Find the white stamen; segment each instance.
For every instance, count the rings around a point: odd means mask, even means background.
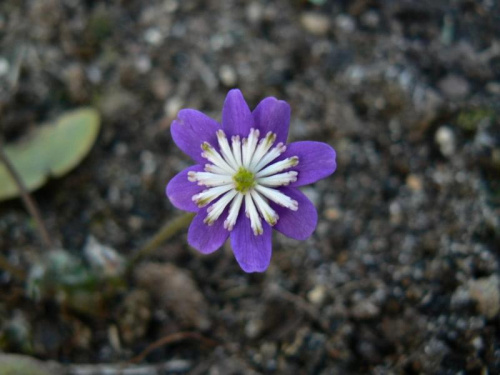
[[[292,182],[296,182],[298,173],[294,171],[287,172],[278,174],[267,177],[262,177],[257,179],[257,183],[268,187],[272,187],[287,186]]]
[[[252,128],[249,134],[248,139],[244,139],[243,142],[242,157],[243,165],[246,169],[249,165],[256,148],[258,140],[258,137],[260,133],[259,130]]]
[[[290,209],[294,211],[298,210],[298,202],[292,199],[286,195],[275,189],[268,188],[260,185],[256,185],[255,189],[263,195],[274,202],[282,206]]]
[[[219,129],[217,132],[217,136],[219,145],[220,146],[220,150],[224,159],[234,170],[238,170],[239,166],[239,165],[236,161],[229,145],[227,138],[223,130]]]
[[[254,235],[260,235],[264,232],[263,231],[262,223],[250,194],[246,194],[245,197],[245,210],[246,216],[250,219],[251,227],[253,231]]]
[[[232,149],[235,160],[240,167],[242,164],[242,158],[241,141],[239,136],[234,136],[231,138],[232,142]]]
[[[217,130],[218,150],[207,142],[202,143],[202,156],[210,162],[205,164],[203,173],[192,171],[188,173],[188,180],[201,186],[206,186],[207,189],[193,196],[192,200],[201,208],[213,203],[207,210],[207,216],[203,221],[208,225],[212,225],[226,210],[227,216],[223,224],[225,229],[231,231],[235,226],[244,202],[246,215],[250,220],[250,225],[254,235],[261,235],[263,231],[262,219],[272,226],[278,222],[279,216],[271,206],[270,201],[294,211],[298,210],[298,202],[275,188],[288,185],[298,179],[298,172],[292,170],[284,171],[297,165],[300,161],[297,156],[290,157],[280,161],[274,162],[287,148],[283,143],[279,143],[273,147],[276,137],[276,133],[268,132],[265,137],[259,140],[260,130],[252,128],[247,137],[242,139],[238,136],[231,137],[231,144],[222,129]]]
[[[275,211],[274,211],[260,194],[254,190],[250,193],[261,215],[264,219],[269,225],[273,226],[278,222],[279,217]]]
[[[233,199],[238,192],[236,190],[232,190],[223,195],[219,200],[207,209],[208,216],[204,219],[204,223],[211,225],[218,219],[223,212],[226,207]]]
[[[227,173],[231,174],[235,172],[234,168],[231,167],[222,157],[208,142],[204,142],[201,146],[201,147],[204,152],[202,152],[201,156],[208,160],[220,168],[224,169]]]
[[[224,175],[232,175],[232,173],[228,173],[225,169],[218,167],[212,164],[205,164],[205,168],[203,169],[207,172],[210,172],[215,174]]]
[[[286,146],[281,143],[278,144],[278,145],[273,148],[258,162],[254,168],[255,171],[258,171],[270,163],[282,154],[286,150]]]
[[[236,195],[236,196],[233,200],[230,207],[228,216],[226,220],[224,222],[224,228],[228,230],[229,231],[233,230],[235,224],[238,217],[244,196],[244,195],[240,193]]]
[[[215,186],[219,186],[231,183],[233,182],[232,176],[228,175],[224,175],[216,174],[208,172],[198,172],[190,171],[188,174],[188,180],[192,182],[197,181],[199,186],[208,186],[210,187]]]
[[[270,165],[257,173],[256,176],[257,178],[262,177],[264,177],[278,173],[284,170],[292,167],[298,165],[299,161],[299,157],[293,156],[295,157],[288,158]]]
[[[203,207],[210,203],[221,195],[234,188],[233,184],[229,184],[220,186],[208,189],[201,192],[193,196],[192,199],[199,207]]]
[[[267,153],[274,143],[276,139],[276,135],[272,132],[268,132],[265,138],[264,138],[260,140],[256,150],[251,161],[250,160],[249,169],[251,170],[255,170],[255,167],[265,154]]]

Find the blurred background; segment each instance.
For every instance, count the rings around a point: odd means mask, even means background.
[[[53,245],[47,247],[37,233],[37,224],[18,198],[4,198],[0,205],[0,352],[21,354],[17,358],[0,353],[0,373],[15,362],[33,366],[28,357],[61,363],[50,374],[103,374],[100,364],[114,365],[132,360],[150,374],[491,374],[500,373],[500,288],[499,267],[500,229],[500,8],[497,1],[267,0],[238,1],[122,0],[1,0],[0,5],[0,133],[5,147],[17,147],[72,110],[89,107],[100,115],[98,138],[77,133],[66,142],[88,142],[75,164],[57,173],[48,167],[38,173],[56,175],[33,192]],[[235,262],[229,247],[207,257],[187,247],[185,225],[147,256],[130,262],[139,249],[166,223],[181,215],[164,196],[165,185],[174,175],[192,163],[172,142],[169,125],[181,108],[196,108],[219,120],[226,92],[235,86],[241,89],[251,108],[267,95],[288,101],[293,109],[289,141],[312,139],[330,143],[338,153],[338,170],[333,176],[303,189],[319,210],[319,225],[313,237],[301,243],[275,234],[272,263],[266,274],[244,274]],[[154,351],[151,343],[167,337]]]

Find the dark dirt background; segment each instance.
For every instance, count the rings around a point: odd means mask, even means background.
[[[275,234],[272,264],[266,274],[243,274],[228,249],[203,257],[187,246],[185,229],[136,266],[119,292],[101,284],[90,297],[70,302],[56,293],[36,299],[28,296],[25,286],[0,270],[0,350],[66,363],[116,363],[131,359],[155,340],[176,332],[196,332],[218,344],[195,337],[160,347],[148,355],[143,363],[169,363],[164,373],[221,374],[500,374],[500,286],[498,254],[500,246],[500,10],[497,1],[391,1],[369,0],[341,1],[179,1],[1,0],[0,5],[0,125],[5,140],[10,141],[68,109],[91,104],[102,113],[102,128],[98,141],[85,161],[67,176],[51,182],[35,194],[53,238],[72,255],[83,260],[82,250],[91,237],[127,258],[168,220],[180,214],[163,195],[168,180],[191,163],[173,144],[168,127],[180,108],[196,108],[218,119],[226,92],[239,86],[252,108],[266,95],[289,101],[292,108],[290,140],[312,139],[328,142],[338,151],[338,171],[331,177],[303,190],[318,207],[320,219],[316,233],[307,241],[297,242]],[[0,251],[13,264],[27,269],[38,262],[43,251],[32,220],[18,200],[0,204]]]

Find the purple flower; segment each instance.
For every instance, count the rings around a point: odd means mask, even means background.
[[[225,101],[222,114],[222,125],[198,111],[190,109],[181,110],[171,127],[172,136],[177,146],[197,163],[176,175],[167,185],[166,192],[173,205],[180,209],[196,213],[188,232],[188,241],[190,245],[206,255],[220,248],[229,236],[237,262],[245,272],[264,272],[268,267],[272,251],[271,227],[292,238],[302,241],[311,235],[317,225],[317,213],[314,206],[298,187],[313,183],[332,174],[336,168],[336,154],[332,147],[324,143],[308,141],[296,142],[285,145],[288,134],[290,111],[289,105],[272,97],[266,98],[251,112],[241,92],[236,89],[229,91]]]

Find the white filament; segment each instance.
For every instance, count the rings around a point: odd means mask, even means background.
[[[273,147],[276,140],[276,134],[269,132],[259,140],[260,132],[252,127],[247,138],[242,139],[238,136],[232,136],[230,144],[223,130],[218,130],[216,134],[218,142],[219,152],[207,142],[202,143],[202,156],[212,164],[205,164],[204,172],[189,172],[188,180],[201,186],[206,186],[207,189],[193,196],[192,199],[200,208],[210,204],[204,222],[209,225],[213,224],[224,212],[229,206],[227,216],[224,222],[224,228],[231,231],[237,222],[242,205],[245,204],[245,214],[249,219],[252,230],[255,235],[259,235],[263,233],[262,219],[272,226],[278,222],[279,217],[269,204],[270,201],[294,211],[298,210],[298,203],[276,188],[288,185],[297,180],[298,172],[289,169],[299,164],[299,158],[295,156],[273,163],[287,148],[281,142]],[[238,190],[235,177],[242,168],[254,175],[254,184],[243,191]]]

